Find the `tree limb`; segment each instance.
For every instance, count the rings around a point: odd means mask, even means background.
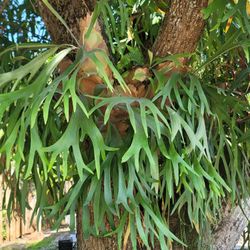
[[[67,0],[61,1],[55,0],[51,0],[50,3],[53,7],[65,21],[75,37],[80,40],[80,36],[81,32],[80,27],[80,23],[87,15],[92,13],[96,2],[95,0],[91,1],[92,0]],[[41,16],[54,43],[61,44],[75,44],[74,40],[66,29],[54,15],[50,11],[44,4],[42,0],[36,0],[38,10]]]
[[[202,15],[202,9],[206,7],[208,3],[208,0],[173,0],[170,7],[169,11],[166,15],[164,19],[157,38],[153,46],[153,51],[156,56],[164,57],[169,54],[190,53],[194,52],[196,48],[198,42],[203,31],[205,22]]]
[[[249,198],[244,202],[243,200],[241,206],[237,206],[225,216],[223,217],[215,231],[214,231],[212,235],[214,240],[213,241],[212,249],[217,250],[228,250],[232,249],[232,246],[235,246],[239,240],[241,235],[247,226],[248,223],[250,219],[250,198]],[[242,211],[243,209],[244,213]]]

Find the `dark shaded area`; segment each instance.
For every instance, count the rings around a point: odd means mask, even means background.
[[[50,41],[50,39],[43,21],[36,11],[36,8],[33,2],[28,0],[13,0],[11,1],[4,1],[0,6],[0,41],[1,47],[0,51],[11,45],[15,43],[17,44],[21,43],[32,42],[46,43]]]

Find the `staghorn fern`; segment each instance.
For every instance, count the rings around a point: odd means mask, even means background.
[[[231,197],[232,202],[236,202],[238,198],[248,194],[250,186],[245,175],[249,176],[249,122],[238,126],[237,121],[244,118],[249,110],[249,102],[239,99],[232,90],[226,91],[217,88],[207,80],[214,78],[202,70],[211,66],[214,62],[236,48],[249,46],[247,41],[238,42],[239,37],[234,37],[229,42],[203,64],[195,65],[196,73],[176,74],[166,77],[157,70],[157,59],[152,65],[153,75],[148,79],[156,91],[152,99],[127,96],[90,96],[78,91],[77,75],[82,63],[89,57],[95,63],[99,73],[104,78],[104,87],[110,91],[114,88],[94,52],[67,45],[60,46],[52,45],[46,50],[40,50],[42,45],[32,45],[38,50],[27,64],[9,70],[1,69],[0,80],[0,130],[3,134],[0,138],[0,154],[6,158],[2,171],[15,177],[12,185],[16,187],[22,213],[25,213],[26,205],[27,186],[30,181],[34,182],[38,199],[34,213],[42,217],[50,217],[56,219],[54,227],[58,228],[65,215],[69,213],[73,219],[78,202],[82,204],[84,214],[89,214],[92,206],[94,217],[93,222],[89,216],[84,216],[84,235],[109,236],[117,233],[120,249],[124,234],[129,229],[133,248],[136,249],[138,237],[148,249],[159,240],[162,249],[167,249],[173,240],[183,244],[169,229],[169,215],[177,212],[181,219],[181,212],[186,211],[190,225],[202,234],[206,226],[216,220],[224,198]],[[117,109],[125,111],[127,115],[124,119],[128,125],[125,137],[121,135],[112,120],[112,111]],[[75,60],[63,74],[57,76],[57,65],[70,53],[76,49],[78,53]],[[118,83],[125,90],[127,85],[114,65],[106,58]],[[121,27],[116,35],[119,42],[124,34],[126,13],[121,11]],[[115,40],[113,50],[120,54],[117,60],[125,54]],[[73,183],[69,191],[61,192],[67,180]],[[0,53],[10,56],[17,53],[13,48]],[[6,201],[10,216],[13,195],[10,200]],[[132,52],[140,51],[141,47],[138,42],[132,45],[138,48]],[[29,50],[26,44],[18,48]],[[75,226],[72,219],[71,229]],[[124,72],[125,65],[119,72]],[[101,130],[104,125],[107,130]]]

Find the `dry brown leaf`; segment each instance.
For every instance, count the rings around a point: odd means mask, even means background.
[[[164,73],[166,77],[170,77],[173,73],[177,72],[178,73],[185,73],[189,71],[189,69],[185,64],[187,63],[187,59],[185,58],[180,58],[178,59],[180,64],[178,65],[174,62],[173,61],[169,61],[159,64],[156,68],[157,70],[162,72]]]
[[[124,79],[127,84],[129,84],[136,85],[141,83],[147,80],[151,75],[151,74],[148,68],[146,67],[139,67],[132,69],[125,73],[124,75]]]
[[[128,241],[130,233],[130,224],[128,224],[124,237],[123,246],[123,250],[126,250],[127,248]]]
[[[94,91],[97,85],[102,83],[102,79],[99,76],[95,75],[91,75],[93,76],[86,77],[81,78],[81,79],[78,84],[78,87],[80,92],[85,94],[92,95],[94,94]]]
[[[66,58],[64,59],[60,62],[58,66],[59,70],[59,72],[61,75],[64,71],[65,72],[66,69],[72,64],[72,60],[68,59],[70,58]]]

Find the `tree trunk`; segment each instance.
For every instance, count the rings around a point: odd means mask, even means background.
[[[117,250],[117,241],[115,236],[111,237],[100,238],[90,237],[86,240],[84,239],[83,234],[83,227],[84,225],[82,224],[83,216],[84,216],[82,207],[81,203],[79,203],[76,211],[76,215],[77,233],[77,249],[80,250]],[[90,216],[93,217],[93,216],[92,212]]]
[[[92,12],[96,1],[94,0],[54,0],[49,1],[52,6],[59,14],[65,21],[67,25],[76,39],[80,42],[80,22],[85,18],[87,14]],[[61,44],[76,44],[76,42],[69,32],[66,28],[48,8],[44,4],[41,0],[36,0],[38,10],[41,16],[54,43]]]
[[[243,200],[241,206],[237,206],[233,209],[224,215],[221,221],[215,231],[212,233],[213,241],[212,249],[217,250],[232,250],[239,240],[241,235],[247,226],[249,222],[250,218],[250,200],[249,198],[244,202]]]
[[[76,212],[76,217],[77,233],[77,249],[82,250],[80,249],[84,249],[84,243],[83,234],[80,232],[83,232],[82,214],[83,210],[82,212],[82,206],[80,202],[79,201]]]
[[[154,54],[158,56],[163,57],[169,54],[190,53],[195,51],[196,47],[204,28],[205,22],[202,15],[202,9],[206,7],[208,3],[208,0],[173,0],[171,4],[170,9],[166,15],[164,19],[158,36],[154,44],[153,49]]]

